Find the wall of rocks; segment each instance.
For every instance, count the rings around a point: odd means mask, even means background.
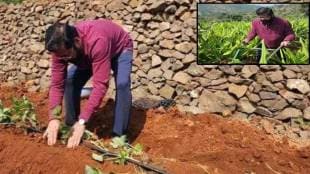
[[[24,81],[29,91],[47,90],[51,73],[50,68],[49,56],[44,49],[44,32],[48,25],[61,18],[69,20],[71,24],[83,19],[106,18],[111,19],[120,24],[130,33],[135,42],[134,63],[132,71],[132,89],[135,100],[146,97],[155,99],[174,98],[180,110],[196,113],[205,112],[219,113],[225,116],[232,115],[245,118],[257,115],[275,118],[281,120],[288,120],[297,118],[303,120],[310,120],[310,66],[293,65],[289,66],[268,65],[262,66],[248,65],[244,66],[236,65],[196,65],[196,0],[109,0],[103,1],[99,0],[89,1],[82,0],[38,1],[32,1],[28,0],[19,5],[0,5],[0,65],[0,82],[12,85],[16,85]],[[114,81],[112,78],[108,95],[113,97],[114,91]]]

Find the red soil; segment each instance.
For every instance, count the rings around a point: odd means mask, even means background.
[[[275,140],[263,131],[250,124],[239,121],[222,118],[214,115],[204,114],[194,116],[182,114],[173,108],[168,111],[154,110],[141,110],[133,108],[129,134],[130,141],[134,144],[138,142],[144,145],[144,147],[152,163],[165,169],[168,173],[179,174],[189,174],[222,173],[226,174],[243,173],[256,173],[273,174],[277,173],[298,174],[305,174],[310,173],[310,146],[299,149],[295,147],[290,147],[285,139],[281,142]],[[64,146],[59,144],[54,147],[50,147],[41,139],[39,133],[28,137],[15,128],[4,129],[0,127],[0,173],[82,173],[86,164],[99,168],[105,172],[128,173],[137,173],[138,170],[132,165],[121,166],[108,162],[101,164],[91,160],[91,151],[85,147],[81,146],[74,150],[65,148]],[[38,118],[42,125],[46,125],[47,121],[47,93],[28,93],[25,89],[14,87],[0,87],[0,98],[6,105],[10,105],[11,96],[17,97],[23,95],[28,96],[30,100],[36,104],[36,110]],[[95,115],[89,124],[89,129],[96,132],[102,139],[107,139],[112,128],[114,104],[112,100],[104,101],[101,108]]]

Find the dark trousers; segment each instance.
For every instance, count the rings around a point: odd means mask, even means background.
[[[124,50],[119,56],[113,58],[111,63],[111,67],[114,75],[116,87],[115,105],[114,112],[114,120],[113,133],[120,135],[126,134],[126,133],[131,115],[132,96],[131,91],[131,80],[130,75],[132,66],[132,62],[133,52],[128,50]],[[73,125],[78,119],[80,112],[80,97],[82,88],[92,75],[92,71],[89,69],[85,70],[79,69],[74,64],[68,70],[65,88],[65,92],[64,96],[66,113],[65,116],[65,123],[68,125]]]

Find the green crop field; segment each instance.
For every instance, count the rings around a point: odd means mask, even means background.
[[[241,42],[246,36],[250,29],[251,21],[235,21],[211,22],[204,20],[199,20],[198,43],[198,60],[200,64],[243,64],[256,63],[255,59],[255,48],[263,41],[259,41],[257,37],[248,44],[250,45],[245,45]],[[295,49],[284,48],[280,50],[282,56],[278,57],[276,55],[269,58],[273,50],[266,50],[263,43],[262,54],[259,64],[309,64],[309,59],[308,46],[309,42],[308,29],[309,25],[306,17],[295,19],[288,19],[292,25],[294,31],[297,37],[291,46]],[[285,54],[286,60],[282,59]]]

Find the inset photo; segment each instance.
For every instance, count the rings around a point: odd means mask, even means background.
[[[309,64],[309,4],[198,4],[198,64],[278,64]]]

